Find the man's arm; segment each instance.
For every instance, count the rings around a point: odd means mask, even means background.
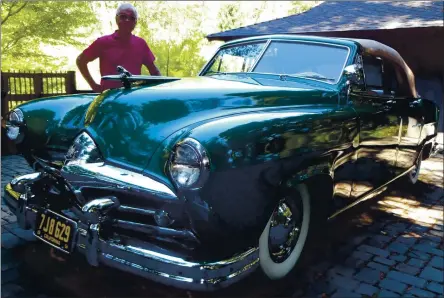
[[[148,68],[148,69],[151,75],[154,76],[161,76],[161,74],[159,70],[156,65],[155,65],[153,61],[152,63],[148,63],[144,65]]]
[[[77,58],[76,61],[77,66],[82,75],[90,86],[94,92],[101,92],[102,90],[101,86],[95,82],[91,75],[87,66],[88,62],[82,52]]]

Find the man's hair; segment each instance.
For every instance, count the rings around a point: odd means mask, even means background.
[[[128,9],[132,10],[136,19],[138,19],[138,14],[136,9],[132,4],[126,3],[122,3],[124,4],[119,5],[118,9],[117,7],[116,15],[119,15],[122,10],[124,10]]]

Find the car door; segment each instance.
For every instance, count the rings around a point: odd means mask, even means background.
[[[356,173],[351,193],[352,199],[358,199],[367,193],[381,186],[393,178],[395,174],[395,168],[397,149],[399,138],[399,121],[395,106],[396,101],[394,95],[386,92],[387,89],[384,83],[384,76],[383,60],[375,56],[362,56],[365,84],[365,91],[352,93],[350,97],[354,108],[358,114],[360,123],[359,142],[356,152]]]

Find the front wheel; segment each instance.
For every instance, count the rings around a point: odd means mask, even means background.
[[[302,255],[307,245],[308,236],[312,231],[312,222],[314,218],[312,210],[310,194],[307,189],[306,185],[300,184],[292,195],[286,197],[281,200],[271,216],[259,239],[259,260],[262,270],[267,277],[274,280],[283,278],[291,272],[300,261]]]

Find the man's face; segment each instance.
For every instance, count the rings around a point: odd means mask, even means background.
[[[116,17],[116,22],[120,31],[122,32],[129,33],[133,31],[137,22],[134,12],[130,9],[124,9],[126,10],[121,10],[119,14]]]

